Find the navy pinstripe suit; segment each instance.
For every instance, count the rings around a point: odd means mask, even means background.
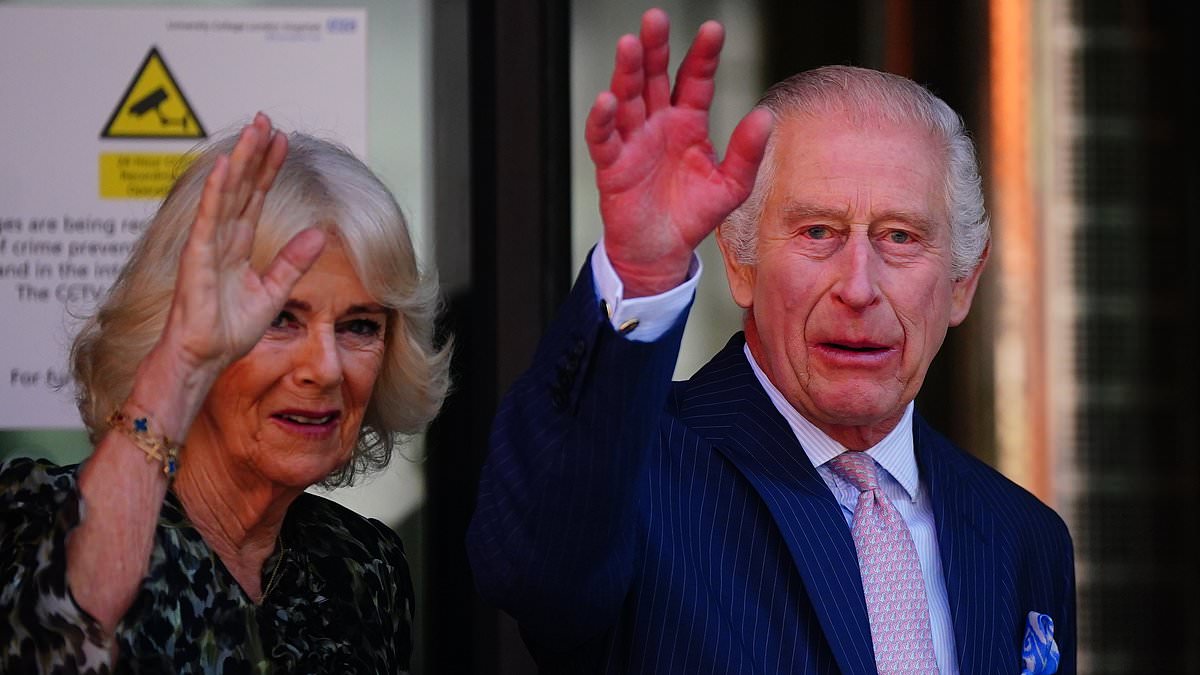
[[[739,335],[689,381],[671,384],[684,318],[655,343],[636,343],[615,334],[598,305],[587,266],[541,345],[534,364],[507,393],[498,414],[467,544],[480,592],[517,619],[533,655],[546,673],[876,673],[870,631],[854,545],[839,506],[751,372]],[[1074,573],[1071,543],[1062,519],[1025,491],[955,447],[917,416],[914,421],[915,449],[921,477],[931,491],[961,673],[1018,674],[1025,617],[1031,609],[1052,616],[1063,658],[1059,673],[1075,673]]]

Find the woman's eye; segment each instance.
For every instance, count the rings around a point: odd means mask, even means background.
[[[272,321],[270,325],[271,328],[282,328],[295,323],[297,318],[290,312],[285,310],[279,313]]]
[[[341,324],[341,329],[345,332],[358,336],[366,337],[379,335],[383,326],[378,322],[370,319],[354,319]]]

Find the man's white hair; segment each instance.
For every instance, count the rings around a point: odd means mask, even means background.
[[[806,116],[814,118],[843,116],[856,125],[871,121],[924,127],[941,143],[946,159],[945,195],[952,236],[952,268],[956,279],[968,276],[980,260],[989,240],[989,221],[986,213],[974,146],[959,115],[944,102],[925,88],[904,77],[868,69],[846,66],[827,66],[797,74],[772,86],[758,104],[770,110],[778,121]],[[746,201],[726,219],[721,231],[722,240],[741,264],[756,263],[758,225],[763,213],[766,199],[774,184],[774,155],[777,135],[770,138],[752,193]]]

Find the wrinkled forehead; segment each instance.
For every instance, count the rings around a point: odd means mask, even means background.
[[[874,141],[871,151],[882,154],[888,151],[906,153],[909,160],[927,162],[938,166],[944,170],[948,165],[949,149],[943,135],[925,120],[896,112],[886,113],[881,111],[837,106],[817,112],[794,111],[780,115],[768,143],[768,156],[774,156],[784,149],[826,149],[830,152],[842,151],[855,141]]]
[[[869,218],[875,213],[892,212],[908,213],[934,223],[948,223],[946,153],[933,133],[920,125],[896,123],[886,120],[804,116],[785,120],[776,127],[770,159],[773,188],[767,199],[768,206],[776,208],[845,211],[849,220]]]

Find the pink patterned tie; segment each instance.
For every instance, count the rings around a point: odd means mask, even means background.
[[[909,530],[895,507],[880,489],[874,460],[864,452],[847,451],[831,460],[833,470],[860,491],[853,518],[852,533],[858,556],[878,672],[882,675],[901,674],[937,674],[938,670],[932,640],[928,608],[919,560]]]

